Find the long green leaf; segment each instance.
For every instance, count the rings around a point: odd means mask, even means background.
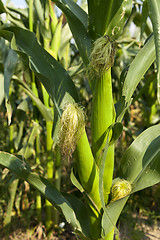
[[[0,14],[3,13],[7,12],[6,11],[6,10],[1,0],[0,1]]]
[[[131,101],[132,96],[138,84],[141,80],[143,76],[154,61],[156,57],[155,54],[154,40],[152,36],[147,42],[142,49],[138,53],[133,61],[130,66],[126,77],[124,83],[122,91],[122,97],[120,105],[121,110],[119,111],[119,115],[117,119],[119,122],[122,119],[125,112],[126,111],[122,111],[126,108],[126,105],[129,105]]]
[[[153,126],[144,131],[142,134],[140,134],[130,146],[125,153],[121,161],[120,170],[121,168],[121,177],[133,183],[138,176],[143,170],[143,169],[147,167],[147,162],[149,162],[152,160],[151,158],[155,157],[154,153],[155,149],[151,151],[149,155],[146,156],[146,152],[151,143],[151,147],[153,147],[152,141],[158,137],[160,136],[160,124]],[[156,146],[157,150],[156,151],[158,150],[157,145]]]
[[[115,39],[116,38],[120,35],[122,31],[126,21],[131,12],[132,8],[132,2],[131,0],[127,1],[121,0],[103,0],[99,1],[95,0],[88,0],[89,21],[89,29],[90,33],[93,38],[97,38],[100,35],[108,34],[111,37]]]
[[[151,127],[142,133],[131,145],[127,150],[124,155],[121,161],[121,168],[120,177],[129,180],[133,185],[133,189],[132,193],[152,185],[160,181],[160,166],[159,162],[160,152],[160,123],[158,125]],[[104,231],[105,229],[105,234],[109,234],[113,229],[113,225],[115,226],[121,212],[125,204],[129,197],[127,196],[123,198],[114,202],[112,202],[108,205],[102,218],[102,224]]]
[[[23,58],[25,53],[28,57],[31,70],[33,70],[46,89],[52,99],[54,103],[55,108],[60,116],[61,114],[61,108],[63,104],[70,101],[74,101],[78,102],[79,100],[77,92],[72,80],[68,74],[60,64],[46,51],[39,45],[35,36],[33,32],[16,27],[12,27],[5,30],[0,30],[0,36],[1,36],[11,42],[11,47],[20,54],[24,53],[23,54]]]
[[[0,164],[5,167],[14,172],[20,178],[24,179],[24,180],[29,182],[33,187],[40,191],[42,195],[43,195],[57,208],[62,211],[68,223],[69,223],[73,226],[74,230],[74,231],[78,231],[83,232],[83,227],[85,228],[84,231],[88,235],[88,231],[85,227],[83,221],[86,222],[83,218],[84,216],[84,212],[87,214],[85,215],[88,221],[87,211],[86,213],[85,209],[82,204],[79,204],[79,200],[74,198],[72,200],[70,195],[69,197],[68,195],[67,199],[46,179],[39,176],[30,172],[30,170],[26,162],[19,159],[15,156],[11,154],[4,152],[0,152]],[[83,210],[83,214],[82,212],[77,212],[75,213],[73,209],[76,209],[77,209],[75,205],[75,201],[77,201],[79,206],[81,206],[81,210]],[[82,226],[81,228],[81,224],[82,222]],[[71,205],[73,205],[73,208],[72,207]]]
[[[72,33],[75,40],[80,53],[84,64],[86,66],[88,65],[91,48],[91,40],[88,33],[80,19],[78,13],[78,18],[76,14],[77,12],[77,7],[75,12],[75,8],[70,8],[71,4],[66,4],[70,1],[62,1],[65,3],[61,3],[63,2],[59,0],[55,0],[56,5],[63,11],[67,18],[68,23]]]
[[[75,2],[72,0],[62,0],[58,1],[60,2],[68,7],[71,11],[83,24],[86,29],[87,29],[88,25],[88,16],[86,12]],[[56,0],[51,0],[54,1],[56,4],[57,0]]]
[[[154,139],[148,147],[142,160],[142,170],[134,181],[133,184],[133,191],[131,192],[135,192],[151,186],[160,182],[160,160],[159,162],[160,156],[160,134],[158,137]]]
[[[160,1],[158,0],[148,0],[148,5],[150,13],[151,21],[152,21],[153,29],[155,44],[156,51],[157,69],[157,97],[160,104]]]

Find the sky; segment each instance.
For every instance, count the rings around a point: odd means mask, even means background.
[[[9,0],[11,1],[9,2],[14,4],[14,6],[23,8],[26,7],[26,3],[25,0]],[[7,1],[8,3],[8,0],[2,0],[2,1],[5,5]]]

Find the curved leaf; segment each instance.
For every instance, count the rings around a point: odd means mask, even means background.
[[[88,65],[91,48],[91,40],[88,33],[80,19],[77,17],[76,12],[78,11],[72,12],[75,10],[72,8],[70,8],[70,4],[63,4],[67,2],[68,3],[69,1],[64,0],[63,2],[58,0],[55,0],[56,5],[63,11],[67,18],[68,23],[72,33],[75,40],[81,56],[84,64],[86,66]]]
[[[0,164],[5,167],[14,172],[18,177],[23,179],[28,182],[35,188],[41,192],[55,207],[62,211],[68,223],[70,223],[73,227],[75,232],[76,231],[84,232],[89,235],[88,231],[84,225],[88,220],[88,216],[85,208],[84,205],[79,202],[79,200],[74,197],[72,199],[72,196],[67,196],[66,194],[62,195],[48,180],[30,172],[30,169],[25,161],[22,161],[15,156],[11,154],[4,152],[0,152]],[[80,206],[81,211],[80,213],[79,209],[75,206],[77,200],[78,206]],[[83,219],[85,215],[86,220]],[[78,212],[75,213],[74,210]],[[73,209],[72,207],[71,205],[73,205]]]
[[[62,66],[44,49],[39,45],[35,36],[34,33],[27,30],[16,27],[12,27],[0,31],[0,36],[1,36],[11,42],[11,47],[20,54],[24,53],[23,54],[23,58],[25,53],[28,57],[30,67],[35,73],[46,89],[53,101],[56,109],[59,115],[61,115],[61,108],[63,104],[70,101],[74,101],[78,102],[79,100],[77,92],[74,84],[72,80],[68,74]]]
[[[127,150],[124,155],[121,162],[121,177],[130,181],[133,185],[133,189],[132,193],[152,185],[160,181],[160,166],[159,162],[160,154],[160,124],[155,126],[151,127],[142,133],[131,145]],[[110,203],[107,207],[102,217],[102,225],[105,235],[109,234],[113,229],[118,219],[123,208],[129,197],[130,196],[126,196],[126,197]]]
[[[133,61],[130,66],[126,77],[124,83],[122,91],[122,98],[120,103],[121,107],[119,105],[120,110],[119,115],[117,119],[119,122],[123,118],[124,112],[125,114],[124,108],[127,108],[131,101],[131,98],[138,84],[141,80],[143,76],[154,61],[156,56],[155,55],[155,49],[153,35],[147,42],[142,49],[138,53]]]
[[[155,44],[156,51],[157,67],[157,97],[160,104],[160,1],[158,0],[148,0],[148,5],[150,13],[151,21],[152,21],[153,29]]]
[[[151,163],[152,157],[154,160],[155,155],[154,154],[155,149],[153,148],[151,151],[152,146],[153,147],[152,141],[153,141],[158,137],[159,139],[160,133],[160,124],[153,126],[144,131],[143,133],[138,136],[126,151],[123,157],[122,158],[120,168],[121,174],[120,172],[121,177],[133,183],[135,182],[135,180],[142,171],[147,167],[147,163]],[[151,143],[151,148],[148,148],[151,150],[149,155],[148,154],[146,155],[148,147],[150,146]],[[155,145],[156,151],[158,151],[158,147],[159,146]]]
[[[61,1],[57,0],[59,1],[55,0],[51,0],[57,4],[56,2],[58,2],[58,1],[67,6],[71,11],[83,24],[86,29],[87,29],[88,25],[88,16],[86,12],[75,2],[72,0],[59,0]]]
[[[6,11],[6,10],[1,0],[0,1],[0,14],[7,12]]]
[[[160,134],[158,137],[154,139],[148,147],[143,157],[142,162],[142,170],[134,181],[133,184],[133,191],[131,192],[135,192],[151,186],[160,182],[160,161],[159,163],[160,155]]]

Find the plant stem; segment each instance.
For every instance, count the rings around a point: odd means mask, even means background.
[[[82,134],[77,144],[76,153],[76,163],[78,175],[82,186],[91,199],[91,201],[88,199],[89,211],[91,223],[91,234],[94,235],[95,239],[98,239],[100,235],[100,214],[101,204],[99,192],[99,172],[95,161],[92,154],[91,150],[85,130],[84,128]],[[94,202],[92,203],[90,202],[92,201]]]
[[[61,155],[59,147],[56,144],[55,151],[56,156],[55,165],[55,185],[56,189],[60,191],[61,179]],[[55,226],[58,226],[59,222],[59,211],[56,209],[54,209],[54,222]]]
[[[42,219],[41,218],[41,212],[42,208],[41,199],[41,195],[39,191],[36,191],[36,207],[38,222],[40,223]],[[36,142],[36,164],[39,165],[40,165],[40,137],[41,136],[37,135],[35,140]]]
[[[112,94],[111,70],[111,67],[109,70],[103,73],[102,77],[95,79],[95,89],[93,93],[92,110],[91,122],[92,138],[92,146],[93,152],[97,165],[100,167],[102,150],[104,149],[107,137],[106,132],[108,128],[114,121],[114,108]],[[110,190],[112,183],[113,174],[114,162],[114,147],[113,145],[108,148],[108,152],[105,164],[104,179],[103,177],[104,187],[104,194],[105,202],[107,205],[108,197],[109,192],[110,194]]]
[[[33,32],[33,0],[29,0],[29,30]]]
[[[5,219],[4,217],[4,226],[6,233],[7,237],[9,234],[9,233],[11,222],[12,211],[15,198],[17,188],[19,180],[20,179],[14,179],[9,186],[9,192],[10,196],[7,207]],[[14,153],[14,125],[12,125],[14,124],[10,125],[9,132],[10,150],[11,151],[9,152]]]
[[[40,224],[41,220],[41,211],[42,207],[41,200],[41,196],[39,192],[40,191],[36,191],[36,206],[38,221]],[[33,0],[29,0],[29,30],[33,32]],[[40,137],[38,134],[36,137],[36,163],[39,164],[40,164]],[[31,72],[32,76],[32,79],[31,84],[33,93],[38,97],[39,97],[38,95],[38,91],[36,85],[35,79],[35,75],[34,72]],[[35,105],[33,102],[34,114],[34,115],[37,115],[37,110]],[[36,118],[36,122],[38,122],[37,117],[35,116]]]
[[[52,183],[53,177],[53,156],[52,147],[53,143],[52,136],[52,132],[53,122],[51,121],[47,121],[46,124],[46,141],[47,157],[47,177]],[[51,225],[53,224],[52,217],[52,212],[53,210],[52,205],[47,199],[46,202],[46,227],[48,234],[50,233]]]

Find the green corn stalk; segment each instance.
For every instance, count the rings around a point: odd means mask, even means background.
[[[17,45],[30,57],[31,68],[35,71],[45,86],[55,104],[55,108],[59,114],[60,120],[60,124],[63,124],[58,133],[62,133],[60,138],[63,155],[67,152],[70,158],[75,149],[76,166],[75,169],[77,179],[76,183],[79,189],[83,189],[86,201],[83,203],[73,196],[66,194],[63,195],[54,188],[49,181],[31,173],[27,168],[22,168],[21,162],[15,156],[1,152],[0,155],[0,160],[2,164],[18,174],[38,189],[56,206],[61,209],[65,216],[67,221],[71,223],[75,232],[78,232],[82,239],[89,239],[96,240],[98,239],[113,240],[116,223],[121,212],[130,194],[152,185],[160,181],[160,173],[159,160],[160,152],[159,141],[160,137],[159,132],[160,126],[159,124],[148,129],[137,138],[124,154],[121,165],[120,174],[121,179],[114,179],[112,190],[110,190],[112,184],[114,161],[114,145],[110,145],[119,137],[123,125],[119,122],[114,124],[115,118],[112,95],[111,74],[112,52],[109,44],[107,42],[107,55],[111,52],[111,57],[107,58],[103,58],[104,62],[96,62],[93,66],[94,72],[89,72],[89,76],[93,94],[91,130],[92,132],[92,149],[91,149],[85,130],[84,118],[81,109],[79,112],[79,106],[75,102],[79,102],[73,82],[65,70],[39,45],[35,42],[34,48],[30,50],[27,46],[26,36],[29,36],[31,42],[35,37],[26,31],[20,28],[20,34],[15,28],[11,28],[8,32],[0,31],[1,35],[11,41],[11,34],[14,33],[17,41]],[[112,40],[118,38],[122,32],[123,28],[132,8],[132,1],[116,1],[104,0],[98,1],[88,0],[88,15],[73,1],[63,0],[65,1],[55,0],[56,4],[63,10],[67,17],[67,19],[83,61],[86,68],[91,66],[90,62],[92,58],[89,59],[91,43],[101,36],[101,40],[106,41],[108,35]],[[126,77],[122,91],[123,96],[118,103],[116,120],[120,122],[124,114],[131,101],[132,94],[143,76],[155,59],[153,38],[151,37],[137,55],[130,66]],[[59,90],[59,95],[54,93],[53,89]],[[39,58],[38,62],[35,56],[34,49]],[[108,196],[110,192],[111,199],[108,203]],[[17,49],[15,44],[12,43],[13,49]],[[104,52],[104,46],[102,47],[100,52]],[[69,113],[65,112],[69,105]],[[10,163],[6,162],[7,157]],[[45,55],[45,59],[40,55]],[[97,61],[97,57],[92,59]],[[96,68],[100,66],[100,71]],[[89,20],[89,30],[88,27],[88,18]],[[106,11],[103,10],[106,5]]]
[[[51,183],[53,180],[53,166],[54,168],[53,159],[52,144],[53,146],[52,132],[53,122],[51,121],[47,121],[46,124],[46,141],[47,159],[47,177]],[[46,201],[46,218],[45,222],[46,224],[46,228],[48,232],[48,234],[50,233],[51,227],[53,223],[52,219],[53,209],[52,205],[47,199]]]
[[[83,131],[82,135],[77,143],[76,152],[76,167],[81,184],[84,189],[92,200],[88,199],[89,208],[90,214],[91,228],[91,232],[94,232],[95,237],[99,238],[98,237],[100,234],[100,230],[99,226],[100,222],[100,214],[101,204],[99,192],[99,173],[98,168],[92,154],[91,150],[85,130],[86,129],[81,130]]]
[[[62,19],[61,17],[59,22],[58,22],[52,7],[50,1],[48,1],[49,6],[49,10],[51,17],[52,21],[51,22],[51,28],[53,35],[53,37],[50,46],[49,45],[48,39],[44,37],[44,48],[49,52],[57,59],[58,55],[58,51],[60,44],[61,33],[62,23]],[[52,134],[53,122],[51,121],[47,121],[46,124],[46,134],[47,134],[46,138],[47,158],[47,177],[52,183],[53,179],[54,165],[53,159],[52,144],[53,146]],[[46,201],[46,226],[48,234],[50,234],[51,228],[53,224],[52,215],[54,216],[55,220],[54,224],[58,226],[58,217],[59,215],[56,209],[53,210],[52,204],[47,200]],[[53,114],[53,107],[49,105],[50,99],[49,94],[48,94],[43,85],[42,86],[42,90],[44,103],[47,107],[51,109],[51,110]],[[55,169],[56,184],[58,184],[58,188],[59,190],[60,179],[58,181],[57,178],[58,177],[60,178],[60,168],[57,169]],[[45,25],[46,29],[49,29],[50,20],[48,15],[45,21]],[[59,154],[57,150],[56,152],[57,156],[56,157],[56,162],[58,157],[59,159]]]
[[[40,191],[36,191],[36,205],[37,217],[39,224],[42,220],[42,216],[41,218],[42,215],[41,210],[42,209],[41,196],[39,192]],[[39,133],[36,137],[35,141],[36,143],[36,164],[39,165],[40,165],[40,137]]]
[[[54,184],[57,190],[58,188],[59,192],[61,189],[60,185],[61,187],[61,155],[60,150],[58,146],[59,145],[56,145],[55,150],[55,160],[54,175],[55,176],[54,180]],[[57,226],[58,226],[59,222],[59,210],[58,212],[56,208],[53,213],[54,221],[54,225]]]
[[[63,14],[60,18],[59,22],[57,24],[53,37],[51,43],[51,52],[55,59],[57,59],[58,55],[58,51],[60,46],[61,32],[62,26]]]
[[[19,180],[19,179],[15,178],[17,179],[14,179],[12,183],[9,186],[9,192],[10,196],[7,207],[5,219],[4,217],[4,227],[6,232],[6,236],[8,237],[11,223],[11,219],[13,206],[15,198],[17,188]],[[13,153],[14,153],[14,124],[11,124],[9,128],[9,136],[10,148],[10,152]]]
[[[93,93],[92,110],[91,122],[92,136],[92,148],[96,162],[99,168],[101,161],[101,155],[103,150],[105,146],[106,138],[106,132],[110,125],[111,126],[114,122],[114,107],[112,93],[111,69],[111,68],[109,68],[101,77],[95,80],[95,89]],[[104,186],[105,202],[107,205],[108,197],[109,193],[110,195],[110,190],[112,183],[114,164],[114,145],[113,145],[109,147],[105,164],[104,178],[103,180],[104,182]]]
[[[38,222],[41,222],[41,208],[42,210],[41,196],[37,190],[36,195],[36,208],[37,212]],[[29,30],[33,32],[33,0],[29,0]],[[40,137],[38,134],[36,137],[36,164],[40,164]],[[35,79],[35,75],[33,71],[31,71],[32,78],[31,79],[31,84],[32,90],[36,97],[38,97],[38,91],[36,85]],[[33,103],[34,115],[36,119],[36,122],[38,122],[38,120],[36,116],[37,114],[37,109],[34,103],[33,101]]]
[[[49,11],[51,19],[51,26],[52,34],[54,34],[56,27],[56,26],[58,22],[54,9],[54,5],[56,5],[52,2],[50,1],[52,0],[48,0],[49,4]]]

